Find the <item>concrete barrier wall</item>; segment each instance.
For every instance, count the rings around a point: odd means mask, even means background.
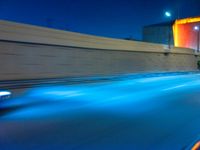
[[[96,37],[87,35],[44,28],[7,22],[0,20],[0,80],[36,79],[41,78],[52,78],[72,76],[84,76],[105,75],[124,74],[128,73],[145,72],[177,71],[192,71],[197,69],[197,57],[194,55],[193,50],[189,49],[173,48],[168,55],[164,55],[167,50],[165,45],[150,44],[142,42],[137,42],[114,39]]]

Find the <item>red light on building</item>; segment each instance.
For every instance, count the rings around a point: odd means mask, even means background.
[[[182,47],[186,48],[197,49],[198,43],[199,45],[198,36],[198,32],[200,31],[195,31],[194,29],[195,25],[196,27],[200,25],[200,17],[196,17],[198,18],[191,18],[176,20],[173,26],[174,40],[174,45],[177,47]]]

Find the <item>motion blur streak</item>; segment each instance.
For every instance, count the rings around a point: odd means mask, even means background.
[[[0,97],[6,96],[10,96],[11,94],[11,92],[7,91],[0,91]]]
[[[177,149],[181,149],[190,144],[200,133],[200,78],[200,74],[196,73],[195,74],[175,75],[168,75],[149,77],[145,77],[134,79],[129,78],[118,80],[111,80],[107,82],[84,84],[68,85],[46,86],[31,89],[27,91],[19,97],[9,100],[1,102],[1,109],[4,110],[1,114],[0,135],[0,145],[5,149],[13,148],[11,146],[18,146],[19,149],[34,149],[34,143],[37,143],[37,149],[84,149]]]

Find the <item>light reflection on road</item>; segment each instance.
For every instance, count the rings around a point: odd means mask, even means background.
[[[27,91],[21,96],[1,103],[1,109],[5,111],[1,116],[0,141],[4,138],[6,142],[0,144],[5,147],[6,143],[13,144],[27,142],[28,147],[32,143],[40,143],[39,147],[43,148],[54,145],[60,146],[63,148],[71,149],[75,148],[80,149],[103,149],[107,148],[114,149],[122,149],[120,148],[131,149],[135,148],[144,149],[148,148],[156,149],[165,148],[176,149],[182,148],[190,142],[200,133],[200,74],[192,74],[188,75],[149,77],[134,79],[125,79],[117,81],[111,81],[103,83],[98,83],[74,85],[69,85],[45,86],[37,88],[33,88]],[[41,137],[35,140],[28,141],[33,136],[32,129],[39,133]],[[49,128],[46,135],[41,131],[45,128]],[[56,140],[50,138],[46,138],[47,134],[50,137],[58,136]],[[19,126],[19,132],[12,132],[18,129],[16,129],[13,125]],[[20,149],[27,148],[26,145],[19,145]],[[72,139],[63,139],[63,136],[69,137]],[[52,121],[54,125],[53,130],[51,127]],[[91,135],[85,139],[84,138],[87,134]],[[21,126],[22,122],[28,126]],[[47,139],[45,140],[39,139],[43,137]],[[46,144],[46,140],[52,144]],[[42,125],[38,124],[38,122],[42,122]],[[19,139],[15,140],[18,135]],[[54,132],[60,133],[58,135]],[[64,135],[60,132],[66,133]],[[22,132],[23,130],[28,132]]]

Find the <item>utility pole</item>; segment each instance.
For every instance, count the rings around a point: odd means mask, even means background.
[[[168,31],[168,49],[171,49],[171,24],[169,24]],[[169,20],[170,22],[171,17],[171,13],[168,11],[166,11],[165,14],[166,17],[169,18],[170,18]]]
[[[200,26],[195,26],[194,29],[197,33],[197,52],[199,52],[200,51],[199,47],[200,41]]]

